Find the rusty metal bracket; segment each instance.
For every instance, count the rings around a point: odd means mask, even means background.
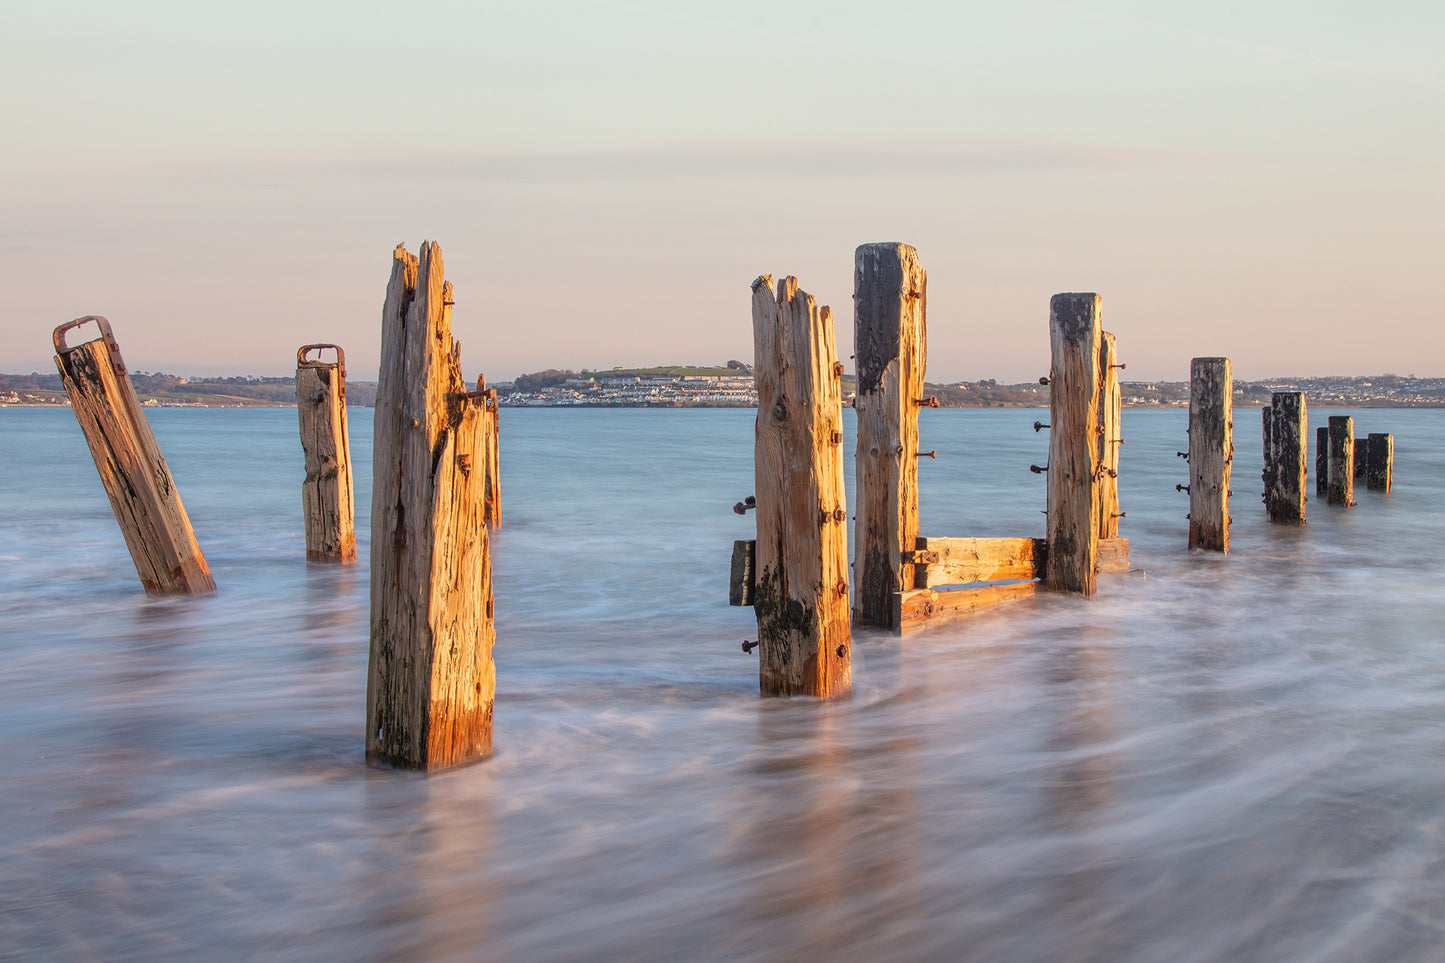
[[[119,348],[108,320],[102,316],[91,315],[79,318],[61,325],[53,330],[53,343],[57,354],[64,355],[80,345],[66,346],[65,333],[88,322],[94,322],[102,333],[100,338],[91,340],[101,340],[106,344],[110,352],[112,360],[118,371],[124,373],[126,368],[119,352]]]
[[[318,343],[300,346],[297,352],[297,368],[338,368],[344,378],[346,374],[344,351],[339,345],[327,343]],[[336,350],[336,360],[334,364],[321,361],[319,357],[311,362],[306,359],[306,355],[313,351],[320,351],[328,348]]]
[[[930,550],[917,550],[913,551],[904,551],[900,553],[901,564],[911,564],[920,565],[937,564],[939,560],[939,552]]]

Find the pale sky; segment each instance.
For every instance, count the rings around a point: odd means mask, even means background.
[[[1297,374],[1445,374],[1437,275],[1445,261],[1445,4],[1435,2],[948,2],[569,0],[455,3],[0,1],[0,246],[0,371],[51,371],[50,330],[77,315],[108,315],[131,370],[288,376],[301,343],[342,343],[353,380],[375,378],[382,301],[394,245],[438,241],[458,297],[453,320],[467,377],[500,381],[532,369],[752,360],[749,283],[759,274],[790,275],[836,313],[840,354],[852,354],[852,252],[860,242],[910,242],[929,273],[929,380],[1032,379],[1048,371],[1048,298],[1060,291],[1098,291],[1130,378],[1187,380],[1191,356],[1228,355],[1238,379]]]

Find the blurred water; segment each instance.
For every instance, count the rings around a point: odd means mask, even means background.
[[[1183,411],[1126,410],[1120,488],[1136,572],[1104,578],[1097,599],[1039,596],[906,637],[857,633],[852,700],[832,705],[757,697],[752,611],[725,605],[730,542],[753,531],[729,506],[752,491],[752,410],[504,410],[503,527],[495,536],[498,687],[494,759],[430,778],[365,768],[362,757],[368,624],[366,567],[307,566],[300,523],[301,460],[294,409],[160,409],[150,415],[221,591],[209,598],[146,599],[68,409],[0,409],[0,957],[13,958],[563,959],[1440,960],[1445,926],[1445,656],[1439,651],[1445,618],[1445,411],[1357,411],[1357,432],[1395,432],[1397,489],[1342,511],[1312,500],[1306,528],[1273,528],[1262,519],[1258,411],[1237,412],[1233,551],[1227,558],[1187,552]],[[1035,410],[925,411],[920,494],[925,535],[1041,535],[1046,434],[1031,431]],[[351,412],[363,560],[370,489],[370,411]]]

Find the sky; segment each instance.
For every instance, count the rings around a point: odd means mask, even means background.
[[[1445,5],[1437,2],[972,2],[552,0],[397,3],[250,0],[240,3],[0,1],[0,265],[0,372],[51,371],[50,331],[75,316],[108,316],[131,371],[289,376],[299,344],[341,343],[353,381],[375,378],[382,302],[394,245],[438,241],[456,295],[453,322],[466,376],[496,382],[541,369],[751,361],[750,283],[759,274],[790,275],[835,313],[840,354],[852,354],[852,251],[866,241],[912,243],[928,272],[929,380],[1030,380],[1048,372],[1048,301],[1055,292],[1097,291],[1131,379],[1187,381],[1191,356],[1230,356],[1236,379],[1335,374],[1445,374],[1438,277],[1445,262]]]

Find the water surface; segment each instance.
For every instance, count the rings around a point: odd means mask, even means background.
[[[141,590],[78,429],[68,409],[0,409],[0,768],[0,954],[8,958],[560,959],[1439,960],[1445,936],[1445,588],[1445,412],[1373,409],[1356,413],[1357,430],[1396,433],[1396,490],[1343,511],[1312,499],[1305,528],[1270,527],[1260,504],[1259,412],[1237,412],[1233,552],[1226,557],[1187,552],[1183,411],[1126,410],[1120,489],[1136,571],[1103,578],[1097,599],[1039,596],[911,635],[856,634],[853,699],[836,704],[758,698],[752,610],[726,606],[730,542],[753,531],[729,506],[752,491],[752,410],[504,410],[502,528],[495,536],[498,689],[493,759],[431,778],[366,768],[362,759],[368,624],[366,567],[307,566],[300,520],[302,464],[294,409],[157,409],[150,416],[220,590],[211,598],[148,599]],[[925,411],[920,486],[925,535],[1043,535],[1045,436],[1031,431],[1037,410]],[[368,552],[371,412],[351,412],[362,559]]]

